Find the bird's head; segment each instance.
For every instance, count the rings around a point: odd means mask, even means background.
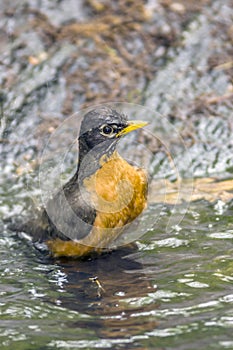
[[[101,144],[102,148],[106,151],[110,145],[115,145],[123,135],[127,134],[132,131],[147,125],[147,122],[139,121],[128,121],[127,117],[125,114],[117,112],[117,111],[107,107],[100,107],[92,110],[85,115],[81,124],[79,139],[80,142],[86,145],[88,151],[96,147]]]
[[[100,158],[104,155],[108,157],[113,153],[116,147],[117,143],[123,135],[127,134],[132,131],[147,125],[147,122],[139,121],[129,121],[126,115],[108,107],[97,107],[84,115],[81,125],[79,137],[79,163],[84,159],[86,155],[90,155],[90,162],[96,161],[95,162],[99,163]]]

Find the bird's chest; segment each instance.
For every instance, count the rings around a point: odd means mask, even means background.
[[[126,223],[133,221],[142,211],[145,208],[146,202],[147,182],[145,173],[140,169],[133,167],[117,154],[115,154],[111,159],[104,163],[100,169],[96,173],[85,180],[84,184],[90,194],[92,204],[95,208],[97,215],[94,223],[94,227],[107,228],[123,227]]]

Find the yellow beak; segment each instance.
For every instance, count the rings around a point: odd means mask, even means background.
[[[119,132],[116,136],[117,137],[123,136],[123,135],[127,134],[132,131],[143,127],[147,125],[149,123],[147,122],[137,120],[127,121],[127,126]]]

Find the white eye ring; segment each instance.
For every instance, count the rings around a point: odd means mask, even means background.
[[[100,133],[104,136],[111,138],[115,136],[116,134],[116,129],[117,129],[115,125],[111,125],[105,124],[100,127]]]

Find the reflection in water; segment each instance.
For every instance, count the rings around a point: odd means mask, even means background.
[[[103,255],[101,258],[83,261],[60,259],[55,261],[59,268],[53,276],[56,288],[59,293],[57,300],[48,300],[70,310],[78,311],[79,313],[91,316],[90,319],[79,320],[76,322],[71,322],[69,326],[83,328],[91,327],[96,330],[97,335],[102,338],[127,338],[141,333],[143,329],[149,331],[154,329],[157,325],[154,317],[150,318],[138,317],[136,321],[132,314],[153,310],[157,307],[154,303],[140,304],[132,301],[147,298],[148,294],[154,292],[155,289],[148,280],[144,272],[143,266],[137,259],[138,253],[132,253],[132,249],[123,248],[110,254]]]

